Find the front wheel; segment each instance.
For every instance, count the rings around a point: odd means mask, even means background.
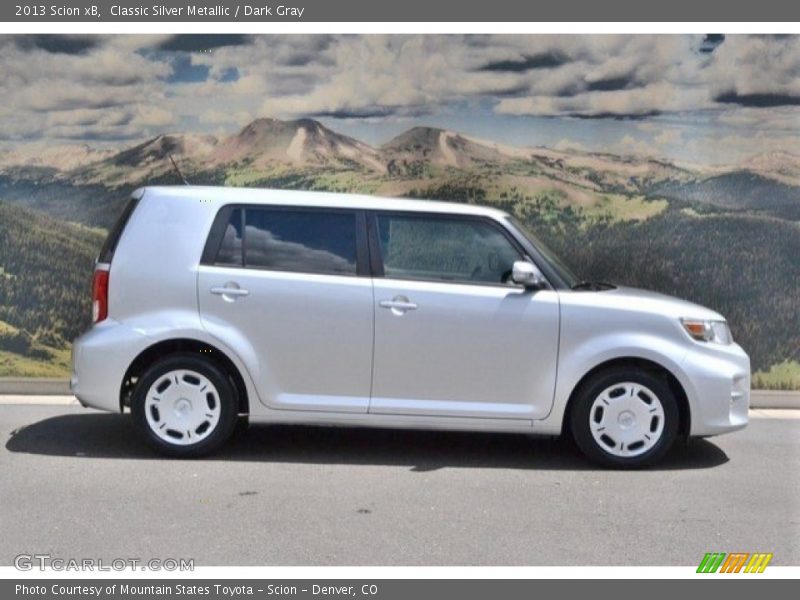
[[[600,372],[580,388],[571,411],[571,431],[578,446],[591,460],[605,466],[618,467],[638,467],[652,464],[664,456],[677,436],[679,416],[678,407],[674,395],[662,377],[647,371],[628,368]]]
[[[196,457],[211,453],[219,448],[230,438],[237,421],[237,402],[236,393],[227,376],[213,363],[203,358],[188,354],[179,354],[167,357],[155,363],[143,375],[134,390],[131,404],[132,414],[137,426],[151,446],[163,454],[178,457]]]

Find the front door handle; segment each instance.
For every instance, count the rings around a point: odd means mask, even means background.
[[[418,308],[417,304],[410,301],[406,296],[396,296],[390,300],[381,300],[378,305],[382,308],[391,309],[392,313],[396,315],[401,315],[408,311],[414,310]]]
[[[249,295],[249,291],[241,288],[236,283],[230,282],[224,286],[218,287],[212,287],[209,291],[213,294],[222,296],[224,300],[231,302],[240,297],[244,297]]]

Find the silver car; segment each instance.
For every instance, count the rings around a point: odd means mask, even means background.
[[[749,356],[733,341],[726,321],[718,313],[685,301],[646,291],[581,281],[531,233],[503,211],[468,205],[311,192],[183,186],[142,188],[134,194],[103,247],[94,272],[93,299],[94,325],[74,343],[71,388],[83,405],[109,411],[130,411],[145,439],[158,450],[172,456],[200,456],[220,448],[241,421],[484,431],[554,435],[569,433],[588,458],[611,467],[636,467],[661,459],[677,436],[711,436],[742,428],[747,424],[750,380]]]

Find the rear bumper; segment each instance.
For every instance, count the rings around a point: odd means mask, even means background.
[[[70,389],[82,405],[108,411],[121,412],[120,398],[122,378],[137,355],[146,348],[148,344],[146,336],[120,323],[107,319],[92,328],[74,341],[72,352],[72,371],[70,381]]]
[[[688,381],[683,382],[691,407],[691,421],[690,436],[712,436],[737,430],[747,426],[750,397],[750,361],[748,355],[736,343],[729,346],[698,345],[687,355],[682,364],[682,369]]]

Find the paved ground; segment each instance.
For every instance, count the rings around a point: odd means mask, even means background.
[[[568,442],[504,435],[387,431],[254,425],[219,456],[201,461],[165,460],[141,446],[126,416],[103,414],[73,406],[13,405],[0,403],[0,564],[9,565],[17,554],[47,553],[63,558],[194,558],[197,565],[352,564],[514,565],[589,564],[696,565],[706,551],[774,551],[773,565],[800,564],[800,422],[797,411],[762,411],[745,431],[676,447],[659,469],[635,472],[604,471],[591,468]]]

